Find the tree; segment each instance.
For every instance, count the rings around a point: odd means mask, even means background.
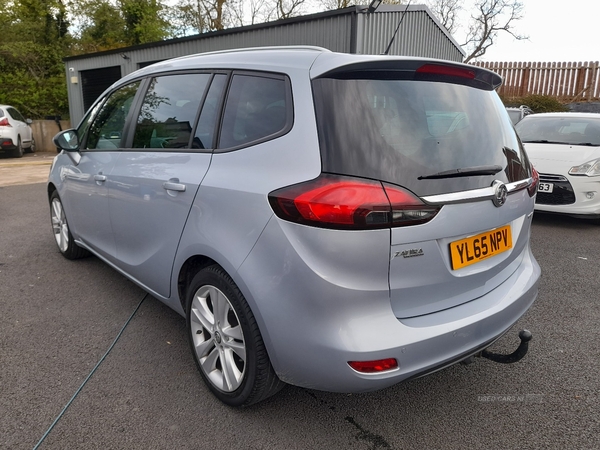
[[[277,20],[282,19],[287,19],[301,14],[302,7],[306,0],[275,0],[274,3],[273,15]]]
[[[171,21],[173,25],[173,33],[178,36],[183,36],[205,32],[222,30],[234,26],[241,26],[246,24],[246,17],[249,10],[250,16],[253,24],[257,16],[257,12],[267,0],[252,0],[248,1],[238,0],[180,0],[173,5]],[[249,8],[245,8],[245,3],[249,5]]]
[[[468,62],[484,55],[489,47],[493,45],[499,33],[504,32],[509,34],[518,40],[528,39],[528,37],[515,32],[515,23],[522,19],[524,6],[521,0],[475,0],[473,10],[466,28],[464,43],[461,45],[467,50],[467,56],[463,62]],[[457,18],[462,8],[461,3],[456,0],[432,0],[428,2],[430,7],[450,33],[454,33],[459,27]]]
[[[135,45],[162,40],[170,36],[170,31],[168,22],[163,18],[164,6],[159,0],[118,0],[118,4],[125,24],[125,37],[128,45]]]
[[[237,21],[240,25],[250,24],[249,25],[266,21],[268,15],[265,10],[268,6],[267,0],[247,0],[243,2],[240,2],[240,5],[246,5],[247,7],[242,6],[242,7],[235,8],[235,13]],[[250,19],[246,24],[246,18]]]
[[[90,53],[108,50],[120,47],[125,46],[127,41],[125,34],[125,22],[118,7],[107,0],[84,0],[73,4],[72,13],[77,20],[78,26],[75,30],[77,34],[74,47],[72,50],[72,54]]]
[[[72,54],[87,53],[113,49],[126,46],[158,41],[174,36],[174,31],[168,19],[165,6],[160,0],[80,0],[72,3],[71,12],[77,25],[73,30],[76,36]]]
[[[71,42],[65,4],[60,0],[16,0],[2,2],[2,12],[0,42],[0,102],[14,105],[26,116],[36,118],[41,116],[63,114],[68,111],[65,77],[62,59]]]
[[[461,0],[437,0],[429,3],[429,6],[436,17],[440,20],[442,25],[452,34],[458,26],[458,18],[459,14],[463,8]]]

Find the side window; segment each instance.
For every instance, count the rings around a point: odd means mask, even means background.
[[[253,75],[234,75],[230,86],[221,129],[219,148],[231,148],[267,138],[283,131],[290,120],[288,116],[291,112],[291,105],[287,105],[288,101],[286,82],[283,77],[272,77]]]
[[[140,83],[136,82],[119,89],[110,95],[101,107],[90,126],[86,149],[116,149],[120,147],[126,119],[132,103]]]
[[[227,76],[223,74],[216,74],[213,80],[203,105],[196,130],[195,136],[192,144],[192,148],[207,149],[213,148],[213,142],[218,110],[219,110],[219,102],[227,80]]]
[[[189,148],[191,135],[201,101],[212,74],[185,74],[183,75],[172,75],[153,78],[147,91],[138,118],[132,148]]]
[[[7,111],[13,119],[18,121],[25,122],[25,120],[21,114],[15,109],[13,108],[9,108]]]
[[[77,130],[77,134],[80,144],[81,144],[87,132],[90,128],[92,122],[101,106],[102,106],[102,102],[98,102],[90,111],[89,110],[83,120],[79,123]]]

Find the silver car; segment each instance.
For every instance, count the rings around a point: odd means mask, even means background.
[[[161,62],[124,77],[100,96],[76,129],[61,132],[54,141],[62,150],[53,162],[48,185],[53,231],[61,254],[73,260],[92,253],[186,318],[191,349],[203,380],[220,400],[234,406],[250,405],[268,397],[287,384],[334,392],[360,392],[380,389],[481,354],[525,313],[537,296],[540,271],[528,245],[538,179],[494,90],[502,82],[497,74],[472,66],[428,59],[342,54],[312,47],[280,47],[208,53]]]

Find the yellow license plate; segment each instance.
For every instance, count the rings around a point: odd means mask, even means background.
[[[513,247],[510,224],[483,233],[450,243],[452,269],[456,270],[474,264],[482,260],[501,253]]]

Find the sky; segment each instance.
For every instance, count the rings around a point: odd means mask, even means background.
[[[600,0],[521,0],[524,5],[524,18],[517,22],[515,28],[518,34],[524,34],[529,36],[529,40],[517,41],[507,33],[502,33],[495,44],[489,48],[485,55],[479,60],[496,62],[573,62],[600,61]]]

